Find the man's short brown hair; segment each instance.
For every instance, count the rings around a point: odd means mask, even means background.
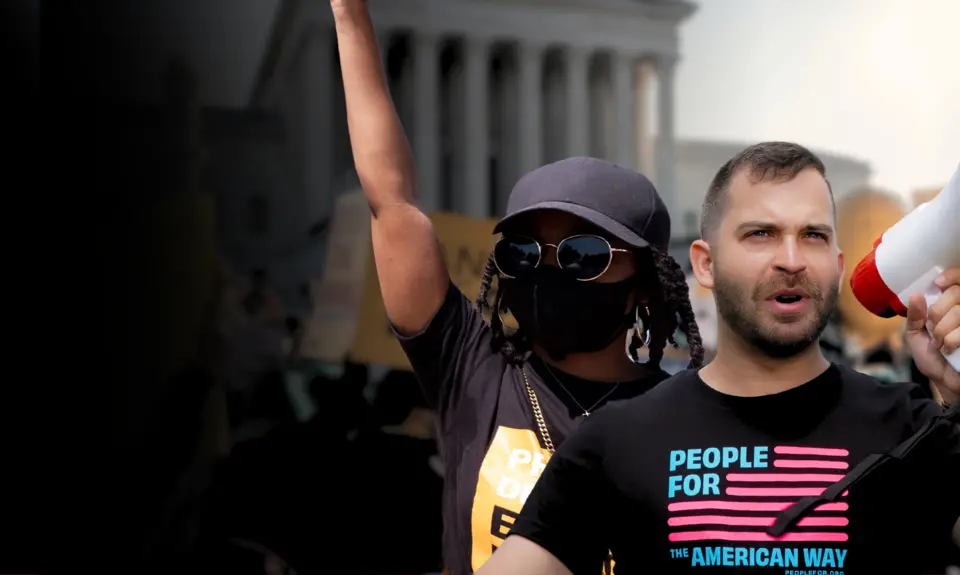
[[[745,169],[755,182],[770,180],[790,181],[806,168],[814,167],[826,180],[826,170],[822,160],[815,154],[797,143],[774,141],[755,144],[743,150],[723,165],[713,179],[702,205],[701,224],[701,237],[705,239],[716,229],[723,214],[724,202],[731,180],[741,170]],[[831,189],[831,201],[833,201],[833,194]]]

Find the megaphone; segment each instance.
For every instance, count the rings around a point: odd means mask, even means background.
[[[870,312],[881,317],[906,316],[909,298],[918,292],[924,295],[928,307],[937,301],[942,292],[932,283],[946,269],[960,266],[960,165],[944,189],[931,201],[918,206],[883,234],[874,244],[874,249],[861,260],[851,275],[850,285],[857,300]],[[960,348],[945,356],[949,364],[960,372]]]

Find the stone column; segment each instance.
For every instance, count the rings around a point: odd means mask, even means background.
[[[636,59],[630,54],[617,53],[612,56],[611,69],[615,115],[614,127],[615,141],[613,157],[615,162],[624,167],[639,170],[638,156],[637,119],[638,114],[636,92]]]
[[[466,178],[464,174],[465,138],[464,89],[465,83],[463,61],[463,51],[459,42],[455,48],[451,46],[452,56],[456,60],[450,68],[446,77],[441,76],[441,93],[445,103],[441,108],[444,114],[441,125],[441,198],[443,210],[464,211],[464,192],[466,185]],[[441,48],[441,63],[443,60],[443,48]]]
[[[650,65],[643,60],[634,65],[634,86],[636,117],[635,131],[636,145],[636,166],[637,170],[652,178],[655,172],[651,156],[651,132],[649,124],[650,114],[649,82],[650,74]]]
[[[676,58],[661,56],[658,60],[658,133],[656,151],[657,188],[667,207],[676,220],[675,211],[678,205],[676,194],[675,154],[674,150],[675,138],[675,120],[674,113],[675,95],[674,91]]]
[[[521,175],[540,167],[543,163],[543,65],[544,51],[542,46],[528,43],[520,43],[517,52],[519,112],[518,121],[519,163],[519,171]]]
[[[519,176],[518,171],[522,133],[520,128],[518,74],[516,60],[503,53],[498,86],[496,95],[499,113],[498,139],[496,151],[497,165],[496,213],[491,215],[498,216],[505,210],[510,192]]]
[[[419,206],[426,211],[440,210],[441,206],[439,143],[440,135],[440,115],[439,86],[440,74],[438,40],[435,36],[429,34],[415,33],[413,37],[413,69],[414,79],[413,96],[415,109],[413,115],[413,143],[418,172],[419,192]]]
[[[566,102],[567,106],[566,129],[567,156],[581,156],[589,154],[589,120],[591,115],[589,111],[589,87],[588,76],[589,52],[583,49],[571,46],[566,53]]]
[[[463,195],[461,200],[462,210],[465,214],[476,217],[487,217],[490,211],[489,160],[489,139],[488,76],[490,44],[486,39],[468,38],[464,43],[464,80],[463,109],[465,126],[464,135],[464,189],[454,193]]]
[[[589,112],[590,112],[589,124],[590,142],[588,150],[590,156],[616,161],[615,154],[616,147],[613,136],[615,123],[615,102],[613,98],[612,72],[610,58],[605,56],[597,60],[596,65],[588,72],[590,96]]]

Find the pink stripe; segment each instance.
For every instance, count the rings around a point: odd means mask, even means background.
[[[796,525],[800,527],[840,527],[849,525],[849,520],[844,517],[803,517]]]
[[[737,516],[703,515],[701,516],[688,516],[672,517],[668,519],[668,526],[713,525],[744,526],[752,526],[765,527],[772,526],[777,518],[773,516]],[[803,517],[796,526],[803,527],[840,527],[848,525],[848,519],[844,517]]]
[[[848,463],[841,461],[813,460],[801,460],[775,459],[773,462],[774,467],[787,468],[815,468],[838,469],[848,469]]]
[[[734,473],[726,474],[726,480],[731,482],[827,482],[832,483],[841,480],[844,476],[841,474],[798,474],[756,473],[752,474]]]
[[[771,541],[794,542],[842,542],[847,541],[848,537],[846,533],[813,532],[801,533],[787,533],[780,537],[773,537],[761,532],[700,531],[678,532],[669,534],[669,540],[673,542],[711,540],[738,541]]]
[[[789,446],[776,446],[773,453],[788,455],[808,455],[830,457],[834,456],[839,457],[845,457],[849,456],[848,450],[844,449],[807,447]]]
[[[728,487],[725,491],[726,495],[733,496],[756,496],[767,497],[771,496],[778,497],[799,497],[816,496],[822,494],[826,488],[808,488],[804,487],[784,488],[759,488],[737,487]]]
[[[693,501],[672,503],[668,505],[668,511],[673,512],[711,509],[737,511],[783,511],[796,502],[767,502],[745,501],[724,501],[708,500],[706,501]],[[818,506],[814,511],[846,511],[848,507],[847,503],[829,503]]]

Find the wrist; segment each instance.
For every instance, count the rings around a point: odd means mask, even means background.
[[[952,407],[960,409],[960,395],[948,391],[944,391],[941,386],[936,386],[936,389],[939,395],[939,402],[946,407]]]

